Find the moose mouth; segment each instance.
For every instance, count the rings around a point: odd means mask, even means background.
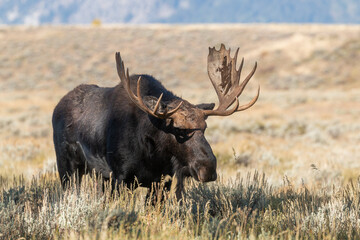
[[[214,181],[217,179],[217,175],[216,171],[211,171],[211,172],[205,168],[201,168],[197,170],[191,167],[188,169],[190,170],[190,174],[195,180],[203,183],[208,182]]]

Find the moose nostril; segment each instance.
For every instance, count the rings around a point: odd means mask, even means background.
[[[202,168],[198,171],[198,179],[202,182],[206,182],[215,181],[217,178],[217,174],[215,170],[215,172],[211,171],[208,170],[210,169]]]
[[[202,181],[206,181],[206,173],[205,169],[200,169],[199,174],[199,180]]]
[[[212,176],[212,181],[215,181],[217,178],[217,173],[215,172]]]

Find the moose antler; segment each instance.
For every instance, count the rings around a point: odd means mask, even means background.
[[[240,66],[238,70],[236,70],[236,64],[239,48],[237,49],[233,58],[230,57],[230,47],[228,51],[222,43],[219,51],[214,48],[209,48],[208,63],[208,73],[209,77],[218,96],[219,102],[219,106],[214,110],[202,110],[206,116],[216,115],[217,116],[227,116],[232,114],[237,111],[242,111],[251,107],[257,100],[259,96],[260,90],[260,84],[258,87],[257,95],[247,104],[239,106],[238,98],[253,75],[256,70],[257,64],[255,61],[255,66],[243,82],[239,85],[242,67],[243,67],[244,59],[242,59]],[[232,109],[228,109],[235,101],[236,101],[235,105]]]
[[[123,85],[130,98],[140,109],[156,118],[164,119],[168,118],[172,115],[179,109],[183,102],[180,102],[180,103],[177,107],[170,111],[169,112],[166,108],[164,112],[158,112],[159,107],[163,96],[162,92],[158,99],[153,110],[150,109],[145,105],[141,96],[141,92],[140,88],[141,82],[141,76],[138,78],[137,83],[137,96],[133,93],[130,87],[130,80],[128,67],[125,75],[125,70],[124,63],[122,60],[119,52],[118,51],[115,55],[117,66],[118,75],[123,83]]]

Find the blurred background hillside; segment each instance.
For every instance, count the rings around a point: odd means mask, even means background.
[[[16,0],[0,0],[0,172],[7,175],[23,173],[30,176],[42,169],[54,169],[55,159],[52,138],[51,116],[54,108],[63,95],[78,85],[90,83],[110,87],[120,83],[115,68],[114,53],[119,50],[131,73],[148,73],[159,79],[170,90],[193,103],[217,102],[216,95],[207,76],[206,60],[209,46],[219,47],[222,42],[233,51],[240,46],[240,57],[245,57],[244,76],[249,72],[254,63],[258,61],[258,70],[240,100],[244,103],[253,96],[258,83],[262,86],[260,99],[252,109],[224,118],[209,118],[208,123],[207,137],[219,161],[219,173],[230,178],[237,173],[255,169],[266,173],[273,183],[280,183],[285,175],[297,183],[303,182],[319,184],[339,182],[346,182],[357,177],[360,170],[360,124],[358,120],[360,116],[360,24],[360,2],[353,0],[312,1],[308,0],[292,1],[279,0],[243,1],[226,0],[222,1],[175,0],[125,1],[56,0],[52,1]]]
[[[55,0],[51,1],[43,0],[0,0],[0,24],[25,24],[29,25],[50,24],[89,24],[95,19],[99,19],[104,23],[226,23],[267,23],[271,22],[284,23],[360,23],[360,0],[300,0],[296,1],[280,0],[259,0],[255,1],[249,0],[177,0],[135,0],[131,1],[125,0]]]

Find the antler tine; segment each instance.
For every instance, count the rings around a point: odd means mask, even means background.
[[[232,78],[235,78],[230,80],[234,81],[233,83],[235,86],[239,84],[238,83],[240,78],[241,69],[240,71],[237,71],[236,66],[238,54],[240,48],[237,48],[236,50],[233,58],[230,57],[230,53],[229,54],[230,59],[232,66],[233,66],[231,70],[232,74]],[[229,52],[230,52],[230,48],[229,47]]]
[[[245,79],[239,86],[239,89],[237,95],[238,97],[242,92],[251,78],[254,74],[257,68],[257,62],[255,62],[255,64],[252,70]]]
[[[158,99],[153,110],[149,109],[144,102],[141,96],[141,88],[140,90],[141,82],[141,77],[140,75],[137,81],[137,96],[134,94],[130,87],[130,82],[129,71],[128,67],[126,70],[126,74],[125,75],[125,70],[124,63],[122,60],[119,52],[118,51],[115,55],[116,60],[117,64],[117,68],[118,74],[125,89],[133,103],[139,107],[140,109],[156,118],[165,119],[169,117],[175,113],[180,108],[183,103],[183,101],[180,102],[177,107],[170,111],[169,112],[166,108],[163,113],[159,113],[157,112],[159,108],[163,96],[162,92]]]
[[[140,75],[137,81],[137,102],[140,103],[141,106],[143,110],[145,110],[147,112],[151,113],[153,112],[149,110],[151,109],[148,109],[146,105],[145,105],[141,96],[141,91],[140,87],[141,83],[141,77]]]
[[[236,80],[235,79],[235,84],[236,86],[240,84],[239,83],[240,79],[243,66],[244,62],[244,57],[243,57],[238,70],[238,76]]]
[[[125,76],[124,73],[125,72],[124,69],[124,65],[121,58],[120,52],[116,52],[115,56],[117,65],[117,71],[121,81],[124,81]]]
[[[183,101],[182,101],[178,104],[177,108],[176,106],[173,110],[167,112],[167,115],[170,116],[174,114],[181,106],[183,103]]]
[[[134,103],[138,105],[137,103],[138,103],[139,98],[136,96],[135,95],[131,90],[130,86],[129,69],[127,68],[125,77],[125,81],[124,82],[125,88],[130,98]]]
[[[163,93],[160,94],[162,95],[160,95],[156,104],[154,108],[153,112],[155,115],[159,107],[161,100],[163,96]]]
[[[236,111],[242,111],[247,109],[254,105],[258,99],[260,92],[260,85],[258,85],[257,94],[248,104],[243,105],[239,107],[238,108]]]

